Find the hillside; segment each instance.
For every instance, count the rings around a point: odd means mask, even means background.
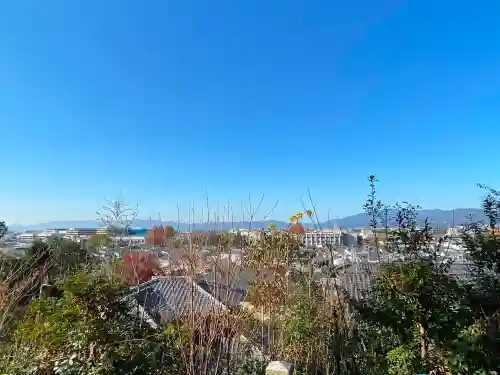
[[[434,227],[438,227],[443,228],[466,223],[470,217],[474,220],[484,220],[485,218],[481,209],[467,208],[459,208],[454,210],[442,210],[438,209],[422,210],[418,211],[418,219],[421,223],[427,217]],[[172,221],[164,221],[162,225],[171,225],[177,230],[181,231],[214,229],[225,230],[233,228],[263,228],[268,227],[271,223],[275,225],[279,228],[285,228],[288,224],[287,222],[270,220],[270,221],[241,222],[205,223],[179,223]],[[53,221],[30,225],[24,225],[14,224],[9,227],[10,231],[39,230],[43,230],[53,228],[80,228],[84,227],[89,228],[100,227],[101,223],[95,220],[75,221]],[[323,228],[329,228],[333,227],[342,228],[359,228],[369,226],[370,220],[363,212],[336,220],[321,222],[320,225]],[[153,220],[137,219],[131,224],[136,227],[142,227],[157,226],[162,223],[157,220]],[[394,227],[396,223],[394,219],[389,219],[389,225]],[[312,228],[312,225],[306,221],[305,225]],[[394,212],[390,212],[390,216],[394,216]]]

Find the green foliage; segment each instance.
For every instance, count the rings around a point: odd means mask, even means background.
[[[467,309],[463,306],[464,290],[453,275],[451,275],[446,271],[446,267],[440,267],[427,260],[423,259],[418,261],[406,262],[402,264],[391,264],[383,265],[378,273],[374,277],[374,285],[367,300],[361,305],[359,310],[365,318],[369,319],[375,324],[389,328],[400,338],[401,342],[408,343],[413,340],[413,332],[415,324],[422,325],[426,331],[427,339],[439,342],[445,342],[454,336],[460,328],[458,324],[462,322],[467,313]]]
[[[467,288],[450,271],[451,262],[438,260],[439,246],[430,246],[433,236],[432,229],[426,220],[421,226],[417,221],[417,206],[406,204],[387,207],[375,199],[375,179],[370,177],[371,193],[365,207],[366,213],[372,217],[372,225],[379,223],[387,225],[389,211],[394,211],[397,228],[389,231],[386,226],[387,241],[384,252],[399,257],[400,261],[383,262],[373,277],[373,285],[369,293],[361,303],[353,302],[361,319],[371,327],[377,327],[379,332],[390,337],[385,348],[381,348],[384,355],[377,358],[380,368],[387,368],[389,373],[400,374],[434,370],[442,366],[442,352],[451,345],[464,326],[472,323],[470,308],[467,304]]]
[[[260,265],[265,265],[266,267],[275,269],[284,267],[288,268],[294,260],[297,260],[300,256],[300,249],[301,243],[297,236],[292,233],[281,231],[269,230],[271,231],[262,231],[258,239],[249,244],[245,258],[248,266],[254,268],[258,267]]]
[[[500,373],[500,239],[498,229],[500,221],[500,191],[479,185],[488,192],[482,202],[483,209],[487,218],[487,222],[471,223],[463,231],[462,236],[467,249],[468,257],[471,264],[472,278],[468,284],[468,302],[472,311],[473,324],[464,327],[455,341],[451,351],[449,366],[456,372],[473,374]]]
[[[285,354],[289,360],[295,362],[296,374],[323,374],[331,372],[338,374],[351,374],[366,373],[365,360],[363,355],[359,356],[360,348],[354,321],[350,321],[350,314],[346,304],[339,299],[332,299],[319,288],[311,279],[309,285],[304,285],[304,290],[300,291],[296,301],[283,316],[283,327],[285,350]]]
[[[44,277],[46,277],[50,280],[56,280],[58,277],[65,276],[89,264],[91,259],[88,252],[79,244],[69,240],[55,238],[51,241],[46,243],[37,241],[28,250],[26,254],[26,262],[30,265],[32,270],[37,270],[43,273]]]
[[[300,298],[298,298],[288,311],[284,320],[283,326],[287,343],[291,347],[293,351],[302,349],[300,347],[308,347],[318,336],[321,331],[322,316],[327,305],[318,287],[314,284],[310,283],[311,290],[307,293],[300,293]]]
[[[106,229],[106,234],[113,237],[116,236],[125,236],[129,234],[130,230],[129,226],[121,224],[116,224],[114,225],[108,225]]]
[[[228,374],[235,375],[265,375],[265,368],[268,364],[266,361],[253,358],[251,350],[243,350],[238,356],[232,357],[229,363],[229,367]]]
[[[357,346],[354,327],[351,323],[347,306],[341,299],[326,293],[311,275],[307,266],[309,257],[300,249],[300,238],[297,234],[286,231],[277,231],[270,227],[269,231],[262,232],[260,238],[251,241],[246,249],[245,258],[246,266],[256,274],[248,292],[247,299],[256,306],[256,310],[266,315],[267,322],[263,323],[261,327],[267,338],[267,344],[263,350],[272,358],[277,358],[294,362],[295,374],[321,374],[334,373],[355,374],[358,368]],[[262,338],[259,328],[252,328]]]
[[[402,261],[382,264],[373,278],[373,286],[363,303],[354,303],[360,318],[360,336],[365,344],[365,353],[370,354],[376,346],[382,355],[367,355],[368,360],[373,359],[373,366],[391,374],[413,374],[420,371],[449,372],[459,374],[475,374],[498,373],[500,369],[500,240],[496,226],[500,221],[500,191],[488,188],[482,205],[489,222],[483,223],[470,223],[461,235],[470,264],[471,277],[462,281],[450,273],[451,261],[440,261],[438,255],[440,249],[439,244],[430,247],[433,234],[428,221],[419,227],[416,219],[418,207],[406,204],[387,208],[375,196],[375,177],[370,176],[371,193],[365,208],[374,226],[388,221],[387,213],[395,209],[397,228],[390,230],[386,227],[387,244],[384,252],[398,255]]]
[[[235,234],[228,232],[222,232],[210,231],[201,236],[205,237],[203,243],[208,246],[212,246],[224,248],[235,247],[240,248],[246,244],[245,238],[238,232]]]
[[[420,373],[472,375],[500,373],[500,211],[500,191],[488,188],[482,206],[488,218],[486,223],[470,223],[462,234],[471,273],[466,280],[452,274],[452,262],[440,260],[440,243],[434,244],[433,231],[428,222],[420,223],[417,219],[418,207],[406,203],[388,207],[376,198],[375,176],[370,176],[370,194],[364,208],[371,220],[377,251],[381,248],[377,236],[384,235],[383,256],[392,255],[400,260],[381,261],[371,280],[371,288],[361,301],[325,291],[313,278],[307,267],[310,258],[301,249],[300,235],[271,228],[249,242],[239,234],[219,233],[193,233],[191,240],[219,247],[234,246],[245,247],[244,265],[254,276],[246,299],[255,305],[244,327],[245,332],[270,358],[294,361],[296,374],[379,374],[402,375]],[[2,293],[18,286],[25,297],[15,301],[20,307],[11,315],[11,307],[2,307],[3,316],[13,316],[8,325],[2,324],[0,347],[0,372],[16,375],[96,374],[184,374],[188,369],[198,371],[201,357],[206,358],[217,345],[196,343],[193,338],[206,336],[198,327],[170,326],[154,330],[123,301],[128,290],[121,279],[95,271],[89,264],[89,254],[78,244],[53,238],[49,243],[35,243],[24,259],[5,259],[0,270]],[[209,359],[219,373],[227,365],[229,373],[241,375],[261,373],[266,363],[253,359],[249,352],[227,357],[223,367],[219,359]],[[54,283],[58,291],[51,298],[39,293],[41,284],[47,281]],[[89,239],[88,248],[95,249],[110,244],[107,235]],[[231,310],[227,324],[236,322],[237,313]],[[291,218],[297,224],[305,214],[300,212]],[[396,223],[396,228],[387,227],[392,218]]]
[[[113,242],[111,237],[109,235],[105,234],[99,234],[97,235],[91,236],[88,240],[86,245],[87,245],[88,250],[93,251],[97,251],[103,248],[106,248],[111,246]]]
[[[2,369],[7,370],[9,374],[101,374],[179,374],[176,360],[179,356],[176,340],[178,333],[170,327],[165,330],[153,330],[131,312],[130,307],[123,302],[123,295],[127,289],[121,280],[88,273],[78,273],[58,283],[62,294],[60,298],[50,298],[33,301],[2,348],[0,363]]]
[[[402,345],[389,351],[387,355],[388,365],[388,371],[389,375],[401,375],[416,374],[418,370],[419,362],[416,352],[415,347],[409,347]]]
[[[4,236],[8,229],[8,228],[4,221],[0,221],[0,239]]]

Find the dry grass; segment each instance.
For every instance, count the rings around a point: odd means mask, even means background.
[[[190,375],[236,373],[235,360],[251,362],[258,367],[272,359],[288,360],[304,368],[313,369],[318,373],[328,373],[329,363],[339,362],[342,356],[342,346],[332,347],[331,337],[341,338],[352,333],[346,304],[320,288],[312,276],[304,271],[296,281],[292,273],[299,256],[300,234],[265,229],[261,236],[237,245],[231,243],[226,234],[217,231],[210,233],[195,233],[182,241],[177,241],[175,249],[171,249],[171,258],[161,264],[162,272],[166,277],[185,276],[195,281],[206,278],[214,282],[215,287],[222,285],[226,290],[240,287],[242,275],[250,278],[246,292],[246,301],[251,301],[251,308],[244,304],[237,308],[229,308],[210,314],[196,314],[194,310],[181,315],[175,323],[187,333],[181,341],[184,373]],[[16,289],[8,287],[15,274],[0,283],[0,317],[3,328],[14,315],[13,310],[26,295],[27,286],[40,281],[42,273],[33,273],[16,283]],[[104,259],[98,268],[113,275],[121,269],[113,262]],[[295,322],[307,322],[309,331],[303,333],[301,327],[294,327]],[[111,213],[116,217],[123,217],[115,206]],[[225,299],[214,289],[213,294]],[[101,215],[112,222],[113,218]],[[307,309],[302,305],[307,302]]]

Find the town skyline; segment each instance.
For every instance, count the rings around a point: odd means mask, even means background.
[[[281,220],[273,219],[269,219],[265,220],[255,219],[251,221],[235,220],[190,221],[192,222],[170,220],[166,219],[142,218],[139,216],[130,221],[130,226],[141,228],[150,228],[160,226],[171,226],[181,231],[205,229],[215,229],[228,230],[233,228],[240,229],[247,229],[251,226],[253,229],[266,228],[271,224],[275,225],[279,228],[284,228],[291,222],[286,219]],[[430,209],[424,209],[416,211],[419,213],[418,220],[423,221],[426,217],[433,226],[443,228],[466,224],[471,216],[474,221],[479,221],[485,219],[482,209],[478,208],[458,208],[453,210]],[[370,226],[370,219],[364,212],[342,217],[334,217],[324,220],[321,218],[311,220],[307,219],[303,221],[303,225],[307,228],[365,228]],[[96,228],[104,226],[103,222],[98,219],[93,220],[61,220],[27,224],[17,223],[7,223],[11,231],[38,230],[42,230],[58,228]]]

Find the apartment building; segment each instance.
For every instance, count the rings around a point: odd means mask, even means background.
[[[100,229],[102,228],[70,228],[66,230],[66,236],[70,238],[87,237],[89,237],[101,233]]]
[[[67,229],[63,228],[53,228],[51,229],[47,229],[43,232],[50,236],[64,237],[66,234]]]
[[[27,244],[31,243],[35,241],[47,241],[48,238],[52,237],[57,236],[61,237],[62,235],[56,230],[49,229],[42,232],[28,232],[22,233],[16,236],[16,239],[18,243],[22,243]]]
[[[29,243],[34,242],[37,238],[37,234],[32,232],[31,233],[27,232],[28,233],[24,233],[17,235],[17,242],[20,243]]]
[[[304,246],[308,247],[317,248],[321,248],[329,246],[339,246],[343,243],[341,242],[342,234],[339,229],[326,229],[324,230],[318,230],[308,231],[304,233]]]

